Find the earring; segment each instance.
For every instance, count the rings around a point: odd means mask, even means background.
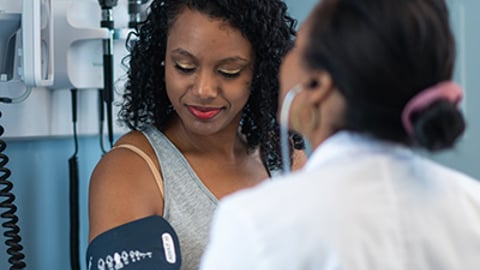
[[[317,129],[318,125],[318,109],[314,106],[312,106],[310,112],[311,112],[310,114],[311,116],[310,123],[307,127],[308,129],[312,131],[316,129]]]
[[[303,134],[307,132],[315,130],[318,126],[318,109],[313,106],[309,109],[310,113],[310,118],[307,125],[304,125],[306,119],[302,119],[302,118],[299,112],[302,109],[295,110],[295,111],[292,115],[292,128]]]
[[[163,68],[165,65],[165,61],[161,61],[161,63],[160,63]]]
[[[292,129],[298,132],[303,133],[302,126],[302,122],[301,117],[297,116],[300,114],[296,113],[299,110],[294,110],[296,111],[293,113],[291,115],[291,123]]]

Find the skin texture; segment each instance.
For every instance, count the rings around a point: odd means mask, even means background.
[[[267,178],[268,174],[257,150],[253,151],[249,150],[243,137],[239,135],[238,128],[242,110],[250,94],[249,87],[252,76],[253,51],[249,42],[241,33],[222,20],[214,19],[196,11],[184,9],[172,26],[168,37],[165,64],[167,94],[176,112],[164,132],[183,154],[195,172],[213,194],[219,199],[237,190],[253,186]],[[89,212],[90,226],[89,241],[101,233],[112,228],[146,216],[163,214],[163,199],[145,162],[133,152],[123,149],[115,149],[104,156],[95,169],[91,178],[89,196]],[[156,161],[154,151],[144,136],[139,131],[133,131],[120,138],[116,145],[128,143],[136,146],[146,152],[149,157]],[[297,163],[301,165],[303,156],[300,155]]]

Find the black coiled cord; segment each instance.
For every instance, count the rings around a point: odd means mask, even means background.
[[[6,208],[7,210],[0,214],[0,218],[8,220],[1,225],[8,230],[4,231],[4,236],[8,239],[4,242],[8,247],[7,252],[10,256],[8,261],[11,265],[10,270],[17,270],[24,269],[27,265],[22,261],[26,256],[22,253],[23,247],[20,243],[21,239],[19,235],[20,229],[17,224],[18,218],[16,215],[17,208],[14,204],[15,196],[11,191],[14,185],[7,179],[11,176],[11,171],[5,167],[9,160],[7,155],[3,154],[3,152],[6,148],[6,143],[0,139],[0,186],[6,186],[0,190],[0,197],[5,197],[6,199],[0,202],[0,208]],[[2,136],[4,132],[4,128],[0,124],[0,136]],[[0,116],[1,118],[1,111]]]

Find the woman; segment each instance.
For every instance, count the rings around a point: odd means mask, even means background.
[[[274,117],[277,111],[278,89],[277,75],[281,59],[291,46],[294,34],[295,21],[287,15],[286,5],[280,0],[257,1],[253,0],[165,0],[152,2],[147,20],[140,27],[138,38],[131,49],[130,66],[121,117],[133,131],[121,137],[112,151],[103,157],[92,173],[89,198],[90,231],[89,238],[93,245],[106,237],[103,233],[132,226],[138,235],[153,231],[141,221],[152,216],[162,216],[172,227],[167,231],[172,235],[174,230],[179,238],[182,260],[182,269],[196,269],[207,240],[210,221],[218,199],[235,191],[256,185],[281,168],[278,125]],[[292,137],[297,147],[302,146],[299,137]],[[294,158],[294,167],[302,165],[300,159]],[[142,235],[143,239],[153,239],[154,235]],[[114,242],[126,241],[119,237]],[[101,260],[92,258],[93,264]]]
[[[413,269],[480,269],[480,186],[474,179],[426,159],[414,152],[412,148],[434,151],[451,148],[464,131],[465,123],[458,106],[462,96],[462,89],[451,81],[455,47],[444,0],[323,0],[315,8],[299,31],[293,50],[286,57],[281,68],[281,99],[287,103],[294,97],[289,109],[288,126],[302,134],[310,143],[314,151],[304,168],[300,171],[224,199],[220,204],[213,222],[210,242],[200,269],[212,270],[253,269],[354,269],[358,270]]]

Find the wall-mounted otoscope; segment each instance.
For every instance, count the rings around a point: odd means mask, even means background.
[[[129,22],[128,27],[131,28],[136,29],[138,25],[142,20],[142,13],[141,6],[143,1],[141,0],[129,0],[128,2],[128,6]]]
[[[144,20],[144,16],[143,5],[149,2],[149,0],[128,0],[128,6],[129,22],[128,27],[133,29],[137,29],[138,25]]]
[[[102,10],[101,17],[101,27],[109,29],[110,33],[109,38],[103,40],[103,56],[104,90],[103,95],[106,108],[107,123],[108,133],[108,139],[110,143],[110,146],[113,146],[113,110],[112,105],[114,97],[114,83],[113,46],[114,21],[113,18],[113,9],[117,4],[117,0],[98,0]]]

